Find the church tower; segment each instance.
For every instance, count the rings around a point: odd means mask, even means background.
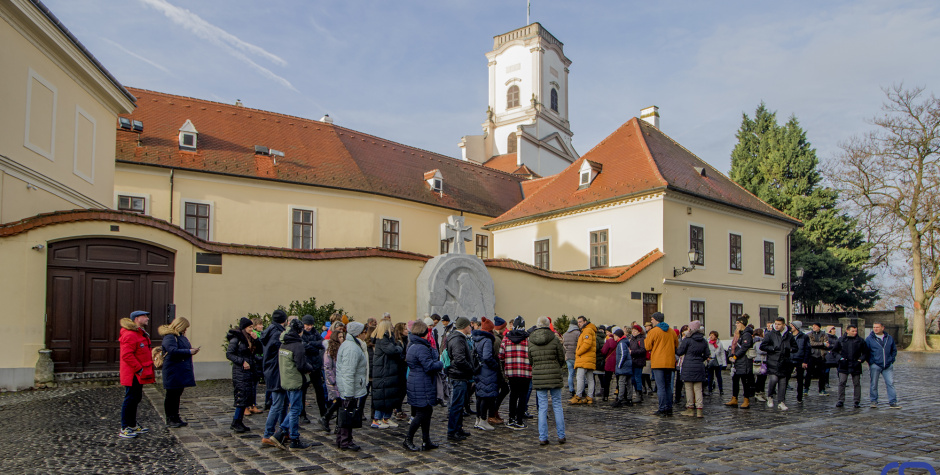
[[[545,176],[556,174],[579,158],[571,143],[572,134],[569,122],[568,77],[571,61],[564,55],[563,44],[539,23],[532,24],[495,37],[493,50],[487,53],[489,80],[487,118],[483,124],[483,136],[464,136],[459,144],[462,158],[506,171]]]

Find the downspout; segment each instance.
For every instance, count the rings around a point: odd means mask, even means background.
[[[173,205],[174,183],[174,172],[175,170],[171,168],[170,171],[169,181],[170,183],[170,189],[169,212],[169,220],[170,224],[173,224]]]
[[[791,238],[796,228],[792,228],[786,237],[786,282],[787,294],[786,298],[787,316],[787,320],[788,324],[792,321],[791,306],[792,285],[791,280],[791,273],[790,268],[791,264],[790,259],[790,248]]]

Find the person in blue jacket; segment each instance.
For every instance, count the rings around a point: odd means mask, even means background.
[[[164,406],[168,428],[177,428],[189,425],[180,418],[179,409],[181,396],[185,387],[195,387],[195,383],[192,356],[199,352],[199,348],[193,348],[185,334],[190,324],[185,317],[177,317],[171,324],[159,326],[158,333],[163,336],[162,347],[165,357],[162,369],[163,373],[163,385],[165,389],[165,399]]]
[[[617,378],[618,390],[618,395],[611,407],[633,406],[634,379],[633,362],[630,347],[630,338],[626,336],[623,330],[619,328],[614,331],[614,337],[617,342],[615,349],[615,359],[614,372]]]
[[[430,440],[429,430],[433,408],[437,401],[437,387],[436,380],[443,368],[443,364],[440,360],[437,350],[432,347],[426,337],[429,331],[428,326],[422,321],[416,321],[410,332],[406,361],[409,371],[407,379],[407,393],[408,403],[412,408],[413,418],[402,446],[410,451],[429,450],[439,447]],[[423,442],[421,447],[415,446],[413,439],[419,427],[421,429]]]
[[[870,399],[872,408],[878,408],[878,395],[879,375],[884,377],[890,408],[896,409],[900,408],[897,400],[897,396],[894,385],[894,364],[897,354],[897,348],[894,339],[888,334],[884,332],[884,325],[876,321],[873,325],[873,330],[865,340],[869,350],[868,362],[870,370]]]
[[[495,326],[493,322],[483,316],[482,320],[481,329],[472,331],[471,336],[473,347],[478,359],[482,364],[475,376],[477,403],[477,420],[474,427],[483,430],[495,430],[487,421],[485,415],[490,413],[490,409],[495,406],[495,402],[498,395],[498,377],[497,373],[501,370],[498,358],[498,350],[494,344],[495,338],[492,332]]]

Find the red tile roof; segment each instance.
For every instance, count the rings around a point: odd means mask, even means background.
[[[516,260],[508,259],[488,259],[484,261],[487,267],[494,267],[518,270],[549,278],[564,280],[587,281],[616,283],[625,282],[656,261],[665,256],[659,249],[655,249],[642,257],[630,265],[591,270],[562,272],[545,270]]]
[[[488,216],[498,216],[522,200],[521,177],[405,145],[327,123],[254,109],[133,88],[127,88],[138,98],[137,109],[126,117],[144,122],[144,130],[139,136],[133,132],[118,128],[116,158],[118,162],[174,168],[350,190],[386,196]],[[178,129],[189,118],[198,130],[197,153],[178,150]],[[425,171],[439,169],[443,177],[443,193],[432,192],[423,178]],[[254,153],[255,144],[285,152],[284,158]]]
[[[511,153],[509,154],[497,155],[490,158],[490,159],[483,163],[483,166],[508,173],[512,173],[519,168],[517,161],[517,153]]]
[[[736,207],[798,225],[800,221],[766,204],[651,125],[634,117],[560,173],[544,179],[549,182],[534,190],[530,190],[533,186],[523,184],[526,198],[507,212],[486,224],[487,226],[501,225],[538,216],[549,216],[555,213],[658,190],[671,190]],[[579,170],[584,159],[602,165],[602,170],[587,189],[579,190]],[[707,176],[702,176],[694,167],[704,168]]]
[[[529,180],[524,181],[521,183],[524,197],[528,197],[540,189],[544,186],[551,182],[554,176],[548,176],[550,177],[537,178]]]

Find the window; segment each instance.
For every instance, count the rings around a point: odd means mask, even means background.
[[[730,335],[733,335],[735,328],[735,323],[737,319],[743,315],[743,303],[730,303],[730,322],[731,326]]]
[[[383,219],[383,230],[382,247],[388,249],[395,250],[399,250],[399,231],[400,227],[399,220]]]
[[[297,249],[313,249],[314,237],[314,211],[301,209],[293,209],[292,214],[292,248]]]
[[[770,241],[764,241],[764,273],[767,275],[774,275],[775,271],[774,262],[774,242]]]
[[[580,179],[579,186],[584,186],[589,184],[590,180],[590,172],[588,171],[582,171],[580,175]]]
[[[479,234],[476,234],[476,254],[478,258],[484,259],[488,259],[488,236]]]
[[[208,204],[187,202],[185,205],[185,230],[197,237],[208,240],[210,235],[210,205]]]
[[[690,321],[698,320],[704,323],[705,315],[705,301],[698,301],[692,300],[690,308]]]
[[[608,266],[608,230],[603,230],[601,231],[595,231],[590,233],[591,268],[603,268]]]
[[[703,227],[691,225],[690,228],[690,249],[694,249],[699,251],[699,258],[692,264],[700,266],[704,266],[704,231]]]
[[[553,88],[550,93],[550,106],[553,111],[558,112],[558,95],[557,90]]]
[[[445,254],[449,253],[449,245],[450,241],[447,239],[442,239],[440,242],[440,254]]]
[[[742,257],[741,236],[737,234],[729,234],[729,251],[730,261],[729,265],[731,270],[735,270],[739,271],[742,270]]]
[[[517,136],[515,132],[510,133],[507,139],[507,154],[513,153],[517,153]]]
[[[507,91],[507,109],[510,108],[519,107],[520,103],[520,93],[518,85],[511,85]]]
[[[146,209],[146,198],[133,196],[119,195],[118,198],[118,210],[134,212],[144,214]]]
[[[549,240],[547,239],[535,241],[535,267],[548,270],[549,268]]]

